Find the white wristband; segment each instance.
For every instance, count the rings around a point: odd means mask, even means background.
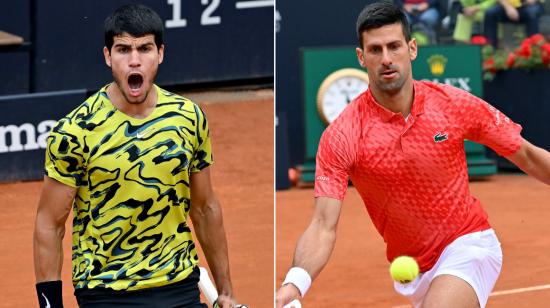
[[[294,267],[289,270],[283,283],[284,285],[291,283],[296,286],[299,290],[302,297],[304,297],[311,285],[312,280],[308,272],[302,268],[298,267]]]

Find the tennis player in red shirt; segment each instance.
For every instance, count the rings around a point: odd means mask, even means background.
[[[387,259],[391,261],[401,255],[410,255],[418,261],[421,274],[411,283],[394,285],[397,292],[407,297],[415,307],[484,307],[501,270],[502,251],[498,240],[479,201],[470,194],[464,146],[465,138],[488,146],[514,163],[524,171],[545,183],[550,184],[550,153],[529,143],[519,135],[522,128],[486,102],[462,90],[446,85],[412,80],[411,62],[417,57],[417,45],[410,35],[409,25],[403,12],[391,3],[378,2],[365,7],[358,17],[357,30],[360,46],[356,50],[360,65],[367,69],[370,80],[369,89],[354,100],[323,133],[317,155],[314,218],[297,243],[293,264],[276,296],[276,308],[304,296],[312,281],[327,263],[335,243],[337,223],[349,178],[361,196],[371,219],[387,245]]]

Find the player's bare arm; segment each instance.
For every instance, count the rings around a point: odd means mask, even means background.
[[[317,197],[315,203],[315,211],[309,226],[298,241],[293,261],[293,266],[297,266],[305,269],[313,279],[318,276],[322,269],[328,261],[333,249],[336,238],[336,232],[338,220],[340,215],[341,201],[332,198],[322,197]]]
[[[37,283],[47,281],[61,280],[61,271],[63,259],[62,242],[65,232],[65,223],[71,209],[76,192],[76,188],[71,187],[45,176],[42,190],[38,206],[34,232],[34,257],[35,275]]]
[[[336,239],[336,231],[341,209],[341,201],[336,199],[324,197],[318,197],[315,201],[315,212],[309,225],[298,241],[295,251],[293,262],[293,267],[298,267],[304,269],[308,273],[312,280],[316,278],[328,261],[333,250]],[[288,283],[283,286],[277,291],[276,298],[276,307],[279,308],[295,299],[300,299],[303,295],[295,285]]]
[[[229,268],[227,243],[225,231],[223,224],[222,211],[212,187],[210,175],[210,168],[206,168],[201,171],[191,174],[190,182],[191,194],[191,206],[190,213],[192,222],[199,242],[203,250],[217,287],[219,295],[218,300],[218,305],[223,308],[232,307],[235,305],[232,292],[232,287]]]
[[[62,291],[61,272],[63,261],[63,248],[62,243],[65,232],[65,223],[70,212],[77,189],[45,176],[37,211],[33,238],[34,264],[37,295],[39,299],[40,307],[48,307],[57,308],[63,306],[62,299]]]
[[[514,154],[507,157],[507,158],[522,170],[532,176],[544,183],[550,185],[550,152],[547,151],[530,143],[524,139],[520,149]]]

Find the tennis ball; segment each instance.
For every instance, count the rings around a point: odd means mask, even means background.
[[[419,267],[416,261],[412,257],[406,256],[401,256],[394,259],[390,266],[390,272],[391,276],[394,280],[403,284],[409,283],[415,279],[419,273]]]

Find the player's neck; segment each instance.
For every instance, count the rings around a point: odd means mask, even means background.
[[[412,79],[410,82],[406,82],[400,90],[394,93],[392,93],[378,89],[372,88],[372,94],[378,104],[391,111],[395,113],[402,113],[403,117],[405,118],[409,115],[411,110],[414,97],[414,91]]]
[[[130,103],[123,94],[115,83],[113,81],[108,87],[106,92],[112,104],[120,111],[129,116],[134,118],[141,119],[145,118],[151,114],[154,110],[156,106],[157,102],[157,92],[155,86],[153,85],[148,92],[144,101],[140,103]]]

